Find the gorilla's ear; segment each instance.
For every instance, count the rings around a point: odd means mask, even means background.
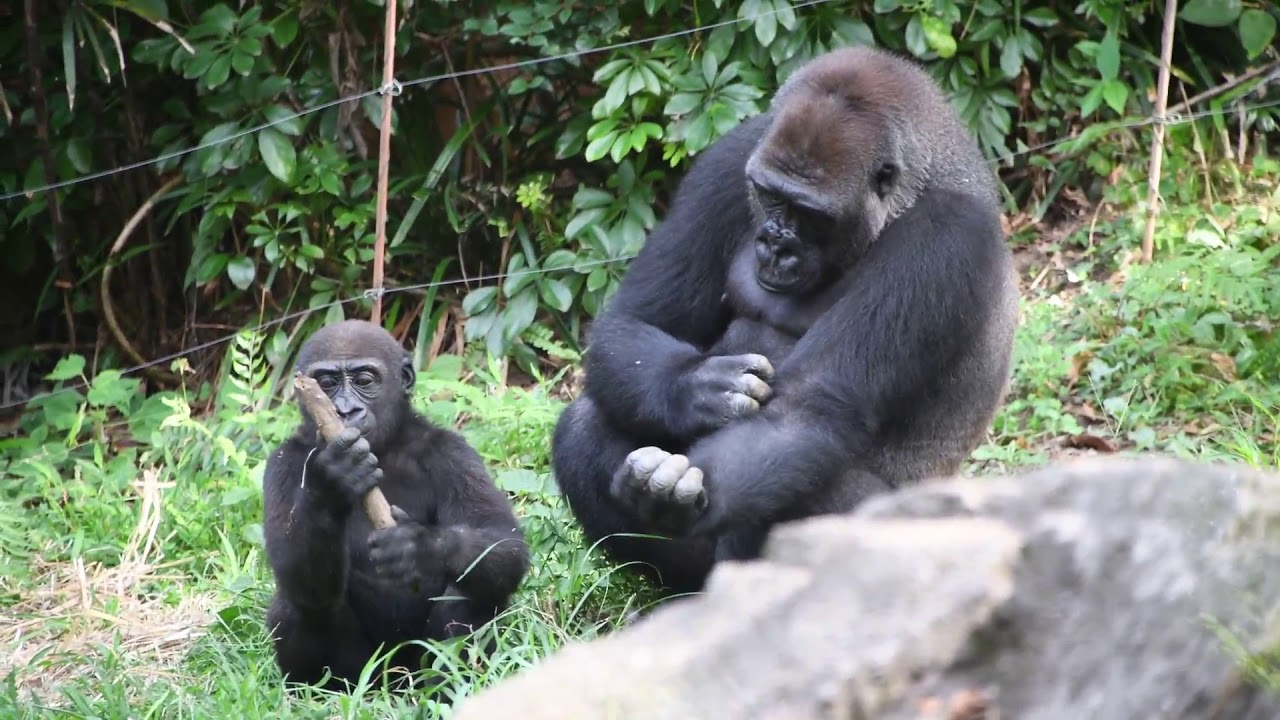
[[[411,395],[416,381],[416,374],[411,356],[406,355],[402,360],[401,373],[402,386],[406,396]]]

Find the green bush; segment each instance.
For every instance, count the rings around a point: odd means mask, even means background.
[[[770,0],[644,0],[609,4],[503,0],[481,12],[452,0],[401,3],[395,74],[407,84],[395,103],[387,278],[391,287],[419,286],[433,279],[489,278],[436,290],[394,292],[385,298],[385,324],[428,348],[461,340],[532,369],[576,356],[584,330],[661,214],[669,190],[696,153],[765,105],[772,91],[796,67],[831,47],[872,42],[918,58],[938,77],[1004,176],[1009,206],[1043,214],[1062,188],[1107,170],[1107,138],[1134,149],[1142,131],[1106,122],[1151,115],[1162,3],[1119,0],[1044,1],[922,0],[858,2]],[[241,4],[203,0],[79,0],[40,7],[34,68],[18,21],[0,30],[0,65],[17,69],[2,87],[16,121],[0,127],[0,140],[18,151],[0,158],[0,191],[13,193],[45,183],[41,132],[47,132],[54,182],[164,154],[166,159],[147,168],[0,203],[8,278],[22,280],[21,315],[38,320],[27,342],[62,340],[100,324],[105,296],[144,359],[212,338],[216,329],[310,308],[301,325],[280,324],[265,341],[269,362],[283,368],[306,331],[322,321],[369,310],[360,293],[369,285],[374,236],[374,204],[383,10],[376,0],[341,5],[266,0]],[[1180,11],[1174,76],[1192,95],[1274,54],[1276,7],[1193,0]],[[121,250],[110,251],[116,233],[166,176],[183,178]],[[1092,125],[1097,134],[1039,155],[1028,149],[1075,136]],[[1242,118],[1262,132],[1274,130],[1274,111],[1253,111]],[[1211,99],[1222,106],[1240,99],[1257,86],[1251,81]],[[520,62],[536,64],[451,78],[448,74]],[[98,288],[106,263],[116,266],[112,288]],[[109,352],[101,361],[111,367],[125,359]]]

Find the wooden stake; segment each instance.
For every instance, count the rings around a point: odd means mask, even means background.
[[[387,196],[388,192],[392,104],[393,94],[396,15],[396,0],[386,0],[384,36],[384,59],[382,93],[382,114],[380,128],[379,161],[377,187],[376,222],[372,285],[375,291],[371,319],[374,324],[380,324],[386,235]]]
[[[1153,258],[1153,241],[1156,219],[1159,212],[1159,186],[1161,177],[1168,91],[1173,40],[1177,9],[1177,0],[1166,0],[1164,9],[1161,54],[1161,59],[1158,71],[1158,82],[1155,113],[1156,121],[1150,159],[1147,200],[1148,205],[1146,222],[1142,242],[1142,261],[1149,264]]]
[[[329,443],[343,430],[344,426],[328,396],[321,390],[316,380],[301,373],[295,373],[294,386],[301,403],[316,421],[319,434]],[[379,487],[374,486],[363,498],[363,507],[375,529],[381,529],[396,526],[389,504]]]

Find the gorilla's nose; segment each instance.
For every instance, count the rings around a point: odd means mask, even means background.
[[[366,409],[361,406],[347,408],[338,410],[339,418],[347,425],[351,425],[362,420],[366,414]]]

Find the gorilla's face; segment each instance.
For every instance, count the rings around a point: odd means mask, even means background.
[[[333,402],[335,410],[345,426],[359,428],[366,437],[378,427],[380,420],[388,420],[385,409],[387,390],[383,385],[389,371],[379,359],[368,357],[354,358],[317,362],[304,369],[305,374],[315,379],[320,387]],[[401,388],[393,387],[391,391],[398,394]]]
[[[345,426],[358,428],[375,450],[393,435],[407,407],[416,376],[409,357],[394,339],[380,327],[363,321],[347,321],[321,329],[310,338],[299,353],[298,370],[313,378],[331,400],[338,415]],[[304,418],[310,427],[315,422],[303,408]]]
[[[753,202],[761,219],[755,238],[756,280],[767,291],[780,294],[804,295],[820,284],[831,263],[824,240],[832,236],[837,221],[823,210],[804,203],[804,198],[796,193],[775,189],[753,179],[750,186]],[[768,174],[758,173],[764,179]]]
[[[745,165],[749,196],[756,222],[757,283],[771,292],[802,296],[814,292],[857,261],[890,220],[908,201],[903,179],[905,169],[893,122],[885,115],[862,104],[856,85],[852,90],[838,78],[820,78],[791,85],[781,106],[775,107],[773,121]]]

